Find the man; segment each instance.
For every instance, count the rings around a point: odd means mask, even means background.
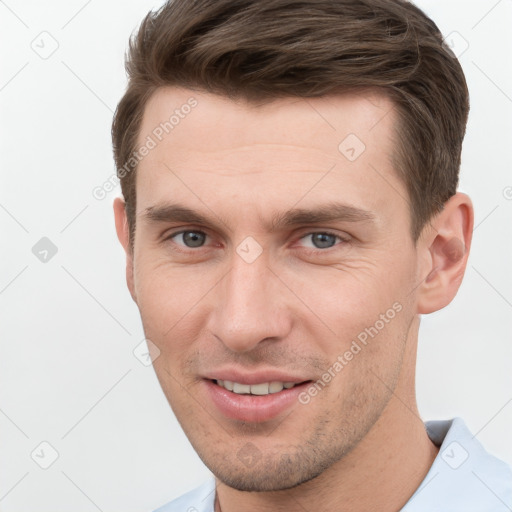
[[[185,433],[215,479],[158,510],[165,511],[432,511],[504,511],[512,508],[512,470],[484,450],[460,419],[422,423],[415,400],[415,364],[420,316],[443,308],[455,297],[465,271],[474,223],[471,199],[457,190],[461,149],[469,107],[467,87],[460,64],[444,45],[437,26],[413,5],[402,0],[174,0],[146,17],[131,43],[127,64],[129,86],[117,109],[113,125],[114,152],[124,198],[114,202],[117,233],[127,255],[126,273],[129,290],[138,306],[160,384]]]

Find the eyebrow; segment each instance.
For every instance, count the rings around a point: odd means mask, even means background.
[[[332,202],[309,209],[297,208],[275,215],[272,221],[272,231],[278,230],[283,228],[306,224],[316,224],[330,222],[372,222],[376,220],[376,215],[370,211],[340,203]]]
[[[353,223],[372,222],[376,221],[376,216],[373,212],[342,203],[331,202],[326,204],[311,208],[294,208],[285,212],[274,214],[268,226],[271,232],[307,224],[317,224],[329,222],[349,222]],[[143,219],[150,223],[179,222],[209,226],[215,226],[215,222],[206,215],[178,203],[154,205],[146,208],[142,214]],[[229,226],[229,221],[212,212],[214,217],[220,220],[222,224]]]

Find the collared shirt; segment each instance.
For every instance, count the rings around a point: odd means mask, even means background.
[[[461,418],[455,418],[451,420],[439,421],[426,421],[425,426],[428,434],[433,443],[440,447],[439,453],[423,481],[400,512],[512,512],[512,468],[486,451],[479,441],[475,439]],[[160,508],[154,512],[214,512],[215,488],[215,480],[213,477],[201,486]]]

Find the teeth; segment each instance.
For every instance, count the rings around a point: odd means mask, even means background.
[[[274,393],[282,391],[284,387],[284,383],[280,382],[271,382],[269,386],[269,391],[270,393]]]
[[[233,392],[239,394],[250,394],[251,389],[250,385],[241,384],[237,383],[233,383]]]
[[[289,382],[281,382],[275,381],[251,385],[243,384],[225,380],[217,380],[216,383],[220,386],[228,390],[238,394],[266,395],[276,393],[281,391],[284,389],[289,389],[295,386],[297,383]]]
[[[250,388],[251,394],[258,395],[265,395],[269,394],[269,384],[267,383],[260,383],[262,384],[251,385]]]

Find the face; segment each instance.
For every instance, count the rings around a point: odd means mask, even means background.
[[[161,351],[154,364],[160,384],[178,420],[202,460],[221,481],[238,490],[265,491],[290,488],[318,476],[358,445],[385,411],[403,372],[404,353],[411,342],[410,325],[415,316],[414,287],[418,282],[417,253],[410,235],[410,214],[405,187],[392,168],[393,132],[397,120],[390,101],[376,93],[353,94],[311,99],[284,99],[257,106],[180,88],[163,88],[156,92],[146,107],[139,142],[142,147],[150,138],[157,142],[139,164],[136,182],[137,204],[131,290],[140,310],[146,337]],[[172,128],[162,132],[162,125],[178,109]]]

